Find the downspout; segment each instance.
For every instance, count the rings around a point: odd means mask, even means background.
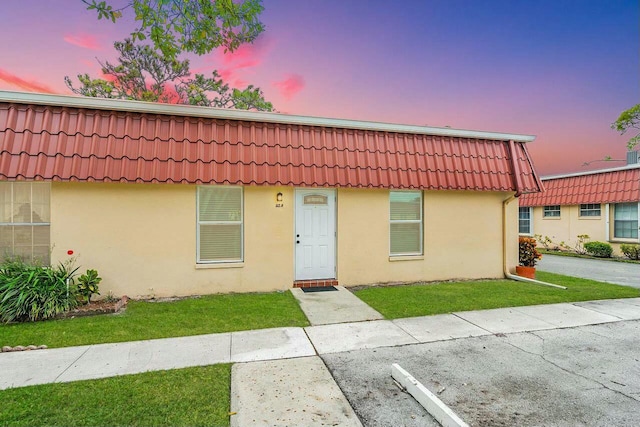
[[[507,263],[507,248],[508,244],[507,227],[507,205],[518,198],[521,194],[520,175],[520,169],[515,157],[515,144],[513,140],[509,140],[509,145],[510,155],[512,163],[512,168],[514,175],[514,180],[516,192],[503,201],[502,206],[502,217],[503,257],[503,272],[505,277],[512,280],[547,286],[566,290],[567,288],[563,286],[527,278],[512,274],[509,271]]]

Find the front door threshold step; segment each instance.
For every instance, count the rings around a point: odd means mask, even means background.
[[[311,280],[297,280],[293,282],[293,288],[306,288],[327,287],[338,286],[338,281],[335,279],[315,279]]]

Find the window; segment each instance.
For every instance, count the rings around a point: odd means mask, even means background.
[[[531,207],[519,207],[519,234],[531,234]]]
[[[614,238],[638,239],[638,203],[621,203],[614,205]]]
[[[544,218],[555,217],[560,217],[560,205],[552,205],[550,206],[544,206],[543,216]]]
[[[16,182],[0,182],[0,259],[16,256],[27,262],[35,262],[45,265],[50,264],[50,184],[46,183]]]
[[[418,191],[390,191],[390,254],[394,256],[405,255],[421,255],[423,252],[423,223],[422,192]]]
[[[580,214],[579,212],[580,217],[597,217],[601,216],[601,205],[599,204],[581,204],[580,207]]]
[[[243,258],[243,192],[242,187],[219,186],[199,186],[197,193],[197,208],[198,214],[197,263],[232,262],[241,262]]]

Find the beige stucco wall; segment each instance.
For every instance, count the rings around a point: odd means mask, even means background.
[[[579,205],[571,205],[561,206],[561,216],[558,218],[543,218],[543,207],[534,207],[532,211],[533,223],[533,227],[532,234],[549,237],[555,246],[563,242],[567,246],[571,248],[575,248],[578,241],[577,236],[587,234],[589,237],[588,241],[596,241],[607,242],[613,247],[615,255],[622,256],[620,249],[620,244],[625,242],[616,241],[613,237],[613,222],[612,218],[614,217],[613,205],[601,204],[601,217],[579,217]],[[606,211],[608,205],[610,221],[608,225],[606,219]],[[607,239],[607,228],[609,235],[609,239]]]
[[[103,296],[109,291],[118,296],[141,297],[280,290],[291,288],[294,277],[294,189],[290,187],[244,187],[244,263],[220,268],[202,268],[196,264],[196,186],[179,184],[53,183],[51,195],[51,240],[53,247],[52,262],[68,259],[67,250],[73,250],[81,269],[96,268],[103,278],[101,288]],[[449,191],[425,191],[424,196],[424,256],[398,261],[389,260],[389,192],[385,190],[338,189],[337,196],[337,279],[345,286],[385,282],[502,277],[502,203],[511,193]],[[514,268],[517,262],[517,201],[508,204],[509,267]],[[279,191],[284,194],[284,207],[276,208],[276,195]]]
[[[51,241],[53,246],[52,261],[68,259],[67,250],[73,250],[81,269],[96,268],[103,278],[101,289],[103,294],[110,290],[117,296],[126,294],[130,297],[188,295],[230,292],[265,291],[290,288],[293,278],[293,210],[291,204],[294,189],[283,187],[244,187],[245,250],[244,263],[233,268],[196,268],[196,186],[176,184],[151,184],[53,183],[51,198]],[[280,191],[284,193],[285,207],[275,208],[276,194]]]
[[[502,201],[509,197],[508,193],[452,191],[424,191],[424,257],[393,258],[389,256],[389,191],[383,190],[339,189],[338,194],[338,277],[340,284],[347,286],[373,283],[442,280],[449,279],[494,278],[503,277],[502,242]],[[508,205],[507,213],[509,218],[509,266],[515,269],[517,254],[517,201]]]

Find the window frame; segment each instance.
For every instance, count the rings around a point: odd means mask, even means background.
[[[231,264],[239,264],[244,262],[244,187],[231,185],[198,185],[196,189],[196,265],[208,265]],[[236,224],[240,224],[240,258],[236,259],[234,258],[215,260],[205,260],[201,259],[201,225],[215,225],[217,224],[223,225],[227,224],[231,225]],[[240,193],[240,220],[234,221],[200,221],[200,193],[201,189],[224,189],[222,188],[230,189],[228,188],[239,189]]]
[[[32,263],[40,262],[44,265],[50,265],[51,261],[51,184],[47,182],[21,181],[3,181],[0,184],[9,184],[11,189],[10,201],[11,221],[7,222],[0,220],[0,227],[11,227],[11,244],[9,257],[16,257],[15,227],[32,227],[31,232],[30,255],[29,259],[24,259],[25,262]],[[16,204],[15,199],[15,184],[25,185],[29,183],[29,194],[30,222],[23,221],[19,222],[14,221],[15,212],[14,205]],[[47,204],[46,208],[48,221],[33,222],[34,207],[33,191],[34,185],[47,189]],[[35,233],[33,227],[47,227],[48,231],[47,242],[47,254],[44,259],[38,258],[34,253],[34,247],[43,247],[46,245],[34,245]],[[0,253],[0,259],[4,259],[5,253]]]
[[[579,218],[597,218],[601,217],[602,205],[598,203],[588,203],[584,204],[579,204]],[[589,214],[593,212],[597,212],[597,214]]]
[[[638,242],[640,239],[640,230],[638,230],[640,223],[640,203],[628,202],[626,203],[617,203],[613,204],[613,239],[619,241]],[[618,210],[621,205],[636,206],[636,219],[626,220],[620,220],[616,219],[616,214]],[[632,237],[620,236],[616,235],[617,226],[616,226],[619,221],[626,222],[635,222],[635,226],[632,227],[632,232],[635,228],[636,237]]]
[[[543,207],[543,218],[561,218],[561,205],[547,205]],[[554,214],[557,212],[557,215]]]
[[[527,235],[529,236],[533,234],[533,224],[532,220],[533,214],[533,207],[528,206],[530,207],[524,206],[526,207],[519,207],[518,214],[518,234],[523,235]],[[521,231],[520,225],[520,221],[524,221],[523,220],[520,216],[523,209],[527,209],[529,217],[526,219],[528,222],[528,231],[526,232]]]
[[[388,247],[389,257],[401,257],[424,256],[424,192],[420,190],[390,190],[389,193],[388,205],[389,215],[388,219],[389,223],[389,245]],[[419,237],[420,247],[419,252],[412,252],[392,253],[392,237],[391,224],[414,224],[416,223],[420,223]],[[391,220],[391,193],[419,193],[420,197],[420,220]]]

